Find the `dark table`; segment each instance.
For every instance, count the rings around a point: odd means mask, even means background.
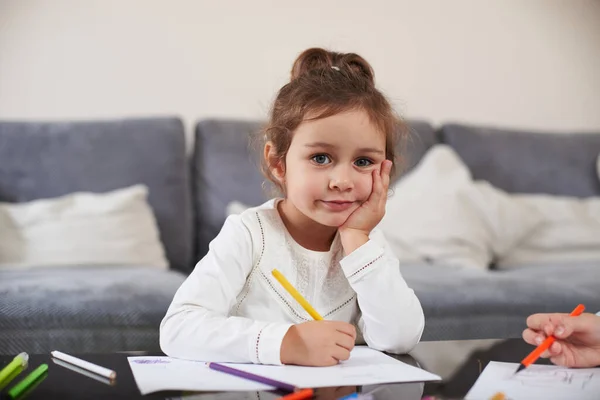
[[[49,367],[48,373],[43,381],[24,398],[33,400],[38,399],[168,399],[183,398],[187,400],[212,400],[245,399],[269,400],[278,398],[282,394],[269,392],[185,393],[180,391],[160,392],[142,396],[137,387],[127,360],[127,356],[154,355],[163,355],[154,353],[124,352],[108,354],[72,354],[78,357],[113,370],[117,372],[117,381],[112,385],[70,370],[53,362],[49,354],[30,354],[29,367],[1,391],[1,399],[6,399],[7,390],[22,379],[31,371],[41,364],[46,363]],[[517,362],[532,348],[520,340],[514,339],[502,343],[482,353],[474,353],[452,378],[446,382],[420,382],[352,387],[323,388],[316,390],[316,398],[320,400],[338,399],[343,396],[357,391],[370,392],[376,390],[376,400],[420,400],[423,396],[436,394],[448,398],[460,398],[465,395],[477,378],[480,372],[490,360]],[[393,356],[413,366],[421,367],[417,361],[409,355]],[[0,369],[12,361],[14,355],[0,355]]]

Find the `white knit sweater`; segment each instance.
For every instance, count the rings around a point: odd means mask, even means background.
[[[165,354],[180,358],[220,362],[246,362],[270,364],[280,364],[280,349],[283,338],[291,325],[311,320],[310,316],[281,286],[270,273],[277,268],[325,319],[343,321],[355,324],[361,337],[371,347],[379,350],[400,353],[410,351],[420,339],[424,326],[424,317],[420,303],[401,275],[398,262],[380,232],[373,230],[369,241],[345,257],[337,234],[328,253],[312,251],[297,244],[287,231],[275,206],[275,201],[271,200],[261,206],[247,210],[240,215],[228,217],[220,233],[210,244],[209,251],[178,290],[160,326],[160,345]]]

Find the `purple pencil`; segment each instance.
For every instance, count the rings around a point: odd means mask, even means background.
[[[284,391],[293,392],[299,389],[293,385],[286,383],[240,370],[221,364],[212,362],[208,362],[208,367],[212,369],[242,378],[266,384],[272,386],[276,388]]]

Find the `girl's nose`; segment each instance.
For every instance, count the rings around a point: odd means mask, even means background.
[[[344,191],[345,191],[352,188],[352,183],[348,180],[332,180],[330,183],[330,188],[335,190]]]
[[[338,170],[332,175],[330,179],[329,188],[333,190],[345,191],[353,188],[353,182],[350,176],[350,174],[345,171]]]

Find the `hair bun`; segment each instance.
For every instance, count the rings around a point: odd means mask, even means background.
[[[345,72],[349,74],[365,78],[372,84],[374,84],[374,71],[368,62],[360,56],[354,53],[341,53],[329,51],[321,48],[310,48],[301,53],[294,62],[291,73],[291,79],[292,81],[312,71],[318,70],[323,71],[332,70],[336,72]]]

